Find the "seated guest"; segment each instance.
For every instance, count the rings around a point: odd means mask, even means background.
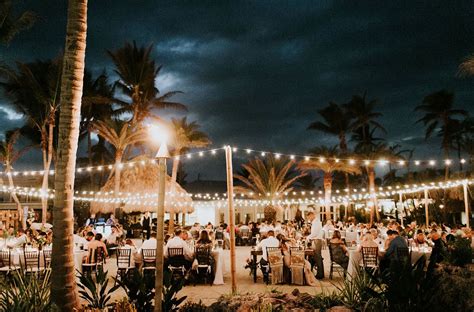
[[[105,257],[109,257],[108,256],[106,245],[102,241],[102,234],[98,233],[97,233],[94,238],[94,239],[88,242],[87,245],[87,249],[89,250],[101,248],[103,249],[104,255]]]
[[[282,250],[283,254],[283,258],[285,267],[290,268],[291,268],[291,255],[289,249],[289,247],[297,247],[296,243],[295,242],[291,240],[287,240],[283,237],[282,237],[280,246]],[[311,269],[311,265],[309,261],[305,259],[304,262],[305,263],[303,268],[305,280],[307,285],[312,286],[318,286],[319,284],[315,276],[312,272]]]
[[[446,250],[441,238],[440,234],[434,229],[431,232],[431,239],[434,245],[433,246],[431,255],[429,261],[428,270],[430,271],[434,269],[437,265],[439,263],[443,261],[445,252]]]
[[[139,263],[141,262],[141,259],[138,255],[137,249],[135,245],[131,239],[126,239],[125,241],[125,245],[120,248],[129,249],[131,249],[131,253],[130,264],[131,267],[134,267],[136,262]]]
[[[183,253],[185,260],[184,264],[186,268],[190,268],[192,264],[192,262],[194,258],[194,252],[185,241],[187,233],[187,232],[177,229],[175,232],[175,236],[167,242],[164,252],[164,257],[168,259],[168,249],[171,248],[183,248]]]
[[[95,235],[92,231],[90,231],[86,233],[85,238],[87,242],[89,242],[93,240]]]
[[[196,242],[196,247],[199,247],[212,246],[212,242],[210,238],[209,239],[209,234],[207,231],[203,230],[204,231],[201,231],[199,239]]]
[[[383,249],[382,248],[384,244],[384,243],[383,239],[379,237],[379,232],[378,230],[373,228],[374,229],[370,229],[370,234],[372,235],[373,239],[374,242],[378,245],[379,249]]]
[[[19,247],[23,247],[28,241],[27,235],[26,234],[24,230],[20,228],[21,229],[18,229],[16,236],[12,241],[8,243],[8,246],[14,248]]]
[[[118,227],[114,225],[115,226],[111,226],[111,232],[107,238],[107,245],[110,247],[114,247],[118,245],[118,244],[117,240],[121,237],[123,236],[123,231],[118,228]]]
[[[106,224],[107,225],[113,226],[114,225],[118,224],[118,222],[116,218],[115,219],[114,214],[111,214],[109,218],[107,219]]]
[[[387,268],[392,261],[399,261],[397,249],[400,248],[408,248],[407,242],[404,238],[400,237],[398,232],[393,230],[389,230],[387,231],[388,239],[390,241],[389,245],[381,261],[381,267],[383,267]]]
[[[141,249],[156,249],[157,244],[156,237],[156,232],[151,232],[150,237],[149,239],[145,240],[142,244]]]
[[[262,257],[260,261],[262,272],[264,276],[264,281],[267,282],[269,278],[268,273],[264,267],[268,265],[267,251],[267,247],[278,247],[280,246],[280,242],[276,237],[275,239],[275,234],[273,230],[268,230],[266,238],[260,241],[256,248],[262,248]]]
[[[329,242],[329,248],[331,248],[332,254],[332,261],[340,265],[345,269],[346,271],[348,266],[349,258],[347,254],[347,249],[344,243],[341,238],[341,235],[339,230],[335,230],[331,239]]]
[[[418,230],[415,239],[414,237],[414,242],[417,247],[427,246],[427,242],[424,234],[422,230]]]
[[[73,233],[74,240],[74,244],[78,246],[83,245],[81,246],[85,246],[88,242],[85,238],[79,235],[78,234],[78,229],[74,230],[74,235]]]
[[[374,241],[374,238],[372,233],[368,233],[364,235],[360,244],[357,249],[360,251],[361,251],[362,247],[379,247],[377,243],[377,242]]]

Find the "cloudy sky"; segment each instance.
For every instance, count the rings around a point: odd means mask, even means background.
[[[368,97],[380,100],[378,110],[385,115],[380,119],[388,132],[385,137],[389,143],[399,143],[408,148],[416,147],[415,154],[421,157],[441,155],[437,141],[423,142],[423,128],[413,124],[419,116],[412,111],[426,94],[445,88],[455,92],[457,106],[474,113],[474,78],[460,78],[456,76],[457,68],[463,58],[474,52],[474,7],[470,1],[422,1],[270,1],[189,1],[101,0],[90,1],[86,67],[97,73],[105,69],[112,75],[111,62],[104,50],[119,48],[124,42],[135,40],[140,44],[153,44],[155,58],[164,68],[156,86],[162,91],[179,90],[185,92],[178,99],[189,106],[189,118],[198,121],[209,134],[215,146],[227,144],[286,153],[305,153],[310,147],[321,144],[336,144],[335,138],[305,130],[309,123],[317,118],[317,111],[331,101],[346,103],[352,95],[367,91]],[[50,58],[57,56],[63,48],[66,23],[66,1],[54,0],[22,2],[22,6],[35,10],[42,18],[33,29],[18,36],[8,48],[1,47],[1,58],[8,62]],[[219,178],[224,169],[215,162],[195,160],[187,166],[192,175],[199,173],[205,178]],[[5,130],[21,123],[21,117],[12,111],[5,100],[0,98],[0,127]]]

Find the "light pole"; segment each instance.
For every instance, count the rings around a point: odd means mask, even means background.
[[[166,177],[167,173],[166,160],[169,156],[167,145],[167,138],[168,140],[166,129],[159,129],[156,127],[150,127],[150,134],[161,144],[156,155],[158,159],[158,191],[157,218],[156,251],[155,285],[155,303],[154,312],[162,312],[162,299],[163,283],[164,239],[164,227],[165,193]]]

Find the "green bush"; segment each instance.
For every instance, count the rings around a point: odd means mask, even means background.
[[[108,272],[106,271],[104,272],[102,268],[99,268],[96,275],[96,280],[93,279],[92,274],[84,274],[79,271],[79,282],[78,284],[80,297],[88,303],[86,307],[100,309],[105,309],[114,305],[110,301],[112,293],[118,289],[120,285],[116,285],[108,289]]]
[[[472,251],[471,244],[470,240],[460,237],[456,237],[453,243],[451,243],[448,247],[449,252],[447,258],[448,263],[458,266],[464,266],[467,264],[471,263],[472,255]]]

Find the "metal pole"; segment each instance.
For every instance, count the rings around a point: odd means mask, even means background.
[[[463,181],[463,185],[464,201],[465,210],[466,218],[466,225],[469,229],[470,225],[470,214],[469,200],[468,187],[467,189],[468,184],[467,181]]]
[[[227,193],[229,214],[230,234],[230,252],[232,291],[233,294],[237,293],[236,275],[236,266],[235,243],[235,214],[233,202],[233,179],[232,156],[232,149],[230,146],[226,146],[225,150],[226,156],[226,162],[227,184]]]
[[[400,215],[401,226],[404,227],[403,212],[404,212],[403,205],[403,201],[402,194],[400,191],[399,196],[399,202],[401,210]]]
[[[424,190],[425,212],[425,218],[426,226],[429,227],[429,217],[428,212],[429,208],[428,201],[428,190],[426,187]]]
[[[166,172],[166,157],[160,157],[159,160],[158,171],[159,169],[158,184],[158,195],[157,216],[156,257],[155,289],[155,303],[154,312],[162,312],[162,300],[163,278],[163,267],[164,239],[164,216],[165,194]]]

